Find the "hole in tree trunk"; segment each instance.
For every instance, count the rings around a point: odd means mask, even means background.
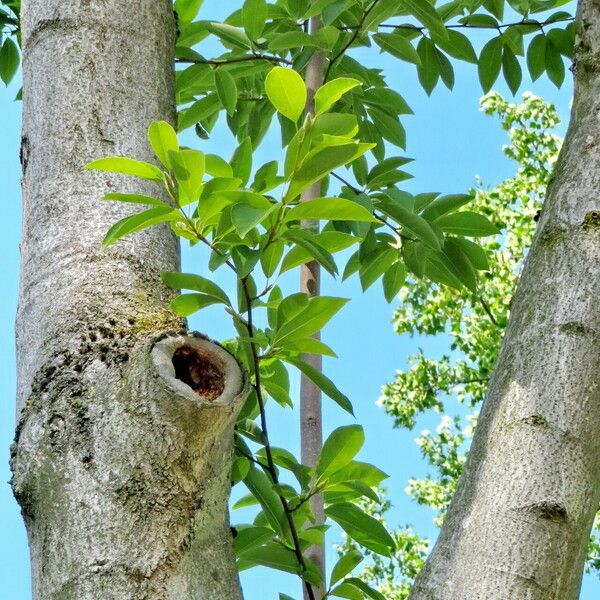
[[[175,371],[176,378],[184,382],[190,387],[200,396],[210,401],[214,401],[223,393],[225,384],[223,370],[220,366],[213,361],[211,357],[197,349],[190,346],[184,345],[174,352],[172,360]]]

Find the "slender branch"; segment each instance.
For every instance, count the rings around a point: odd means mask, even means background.
[[[247,453],[241,448],[237,446],[236,446],[235,450],[245,458],[258,466],[259,466],[268,473],[270,474],[269,467],[257,459],[253,456]]]
[[[335,172],[331,172],[331,176],[332,176],[339,181],[345,186],[350,188],[353,192],[357,194],[357,195],[363,193],[363,190],[358,189],[345,179]]]
[[[272,55],[247,55],[238,57],[234,57],[226,59],[176,59],[175,63],[188,64],[196,64],[211,65],[217,67],[238,63],[263,60],[280,64],[292,65],[292,62],[285,58]]]
[[[242,278],[241,283],[247,305],[247,328],[250,339],[250,344],[253,362],[254,373],[255,381],[254,386],[257,396],[260,414],[261,427],[265,441],[265,449],[268,466],[268,472],[274,484],[278,487],[279,481],[277,472],[273,457],[269,438],[264,399],[262,395],[261,382],[260,365],[257,348],[253,338],[254,329],[253,326],[253,316],[251,299],[248,285],[247,278]],[[288,501],[284,496],[278,493],[281,502],[283,506],[293,540],[295,554],[303,572],[307,571],[306,563],[303,555],[298,533]],[[306,581],[304,581],[306,592],[310,600],[316,600],[311,585]]]
[[[448,29],[476,29],[480,30],[491,29],[495,29],[500,31],[515,26],[536,25],[542,28],[548,25],[575,21],[575,16],[553,21],[547,20],[543,22],[528,21],[524,19],[517,22],[499,24],[493,27],[478,25],[466,24],[453,24],[444,26]],[[428,28],[410,24],[397,24],[381,23],[378,28],[399,30],[418,31],[422,34]],[[353,31],[358,29],[360,26],[346,26],[338,28],[342,31]]]
[[[484,298],[481,296],[477,297],[484,310],[492,322],[497,328],[499,325],[489,306],[486,302]]]
[[[360,34],[362,28],[368,16],[379,2],[379,0],[373,0],[372,4],[369,7],[364,13],[351,38],[335,56],[330,60],[324,76],[324,81],[326,82],[335,63],[340,59],[356,40]]]
[[[378,219],[381,223],[389,228],[397,235],[402,239],[412,241],[418,241],[414,239],[399,233],[399,228],[394,227],[391,223],[388,222],[386,218],[380,215],[373,211],[373,216]],[[359,194],[363,193],[363,190],[358,189],[342,177],[336,173],[332,171],[331,175],[336,179],[351,189],[354,193]]]

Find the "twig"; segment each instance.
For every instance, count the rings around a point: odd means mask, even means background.
[[[482,296],[478,296],[478,300],[479,300],[484,310],[489,317],[493,324],[497,327],[500,325],[498,323],[490,308]]]
[[[175,63],[188,64],[196,64],[211,65],[217,67],[232,64],[253,61],[260,61],[262,60],[276,63],[280,63],[288,65],[292,65],[292,62],[285,58],[272,55],[244,55],[246,56],[235,57],[224,59],[176,59]]]
[[[356,27],[355,31],[351,38],[337,54],[330,60],[324,76],[324,81],[327,81],[332,68],[339,58],[341,58],[345,53],[357,39],[364,24],[368,16],[375,7],[378,4],[379,0],[374,0],[372,4],[369,7],[364,13],[359,23]]]
[[[543,22],[538,22],[524,19],[520,21],[516,22],[500,24],[494,27],[468,24],[469,23],[445,25],[446,29],[495,29],[499,31],[512,27],[519,26],[536,25],[543,29],[543,27],[557,23],[572,22],[575,20],[575,16],[553,21],[547,20]],[[428,28],[410,24],[397,24],[381,23],[377,28],[414,31],[418,31],[422,34]],[[357,30],[362,26],[346,26],[338,28],[342,31],[350,31]]]
[[[260,414],[261,427],[265,441],[265,449],[268,465],[268,472],[275,486],[279,486],[279,480],[272,454],[268,431],[264,399],[262,395],[260,368],[258,354],[255,342],[253,340],[253,317],[251,299],[248,287],[247,278],[242,278],[241,281],[244,294],[247,305],[247,329],[249,333],[255,380],[254,386],[257,396]],[[281,502],[283,506],[293,540],[295,554],[304,574],[307,569],[296,527],[288,501],[284,496],[278,493]],[[310,600],[316,600],[312,587],[307,581],[304,581],[307,594]]]

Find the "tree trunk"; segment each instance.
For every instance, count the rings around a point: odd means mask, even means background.
[[[600,501],[600,204],[600,129],[597,121],[600,108],[600,5],[597,0],[581,0],[577,14],[576,87],[571,123],[529,256],[515,297],[504,344],[491,382],[465,468],[438,541],[410,596],[411,600],[507,600],[573,600],[578,598],[590,529]]]
[[[151,120],[175,121],[173,59],[175,21],[170,0],[24,0],[22,8],[23,46],[23,131],[22,148],[24,220],[20,298],[17,325],[18,383],[18,426],[12,450],[13,488],[24,514],[32,557],[34,599],[237,599],[241,597],[227,514],[234,420],[248,386],[236,361],[221,347],[185,330],[185,323],[168,309],[170,294],[160,282],[159,271],[179,269],[179,247],[168,227],[154,227],[104,251],[99,244],[108,227],[131,212],[127,205],[99,203],[105,192],[126,190],[155,196],[159,191],[155,184],[135,182],[121,176],[81,170],[88,161],[111,154],[152,161],[145,133]]]
[[[323,445],[322,397],[320,388],[302,372],[300,384],[300,420],[301,460],[304,465],[315,467]],[[315,51],[307,66],[305,78],[308,94],[306,112],[314,117],[315,113],[315,94],[323,84],[325,55],[321,52]],[[310,298],[319,296],[321,292],[321,268],[318,262],[313,260],[300,268],[300,291],[305,293]],[[308,551],[307,555],[317,566],[325,583],[325,549],[321,546],[312,546]],[[310,500],[310,506],[316,520],[316,525],[325,523],[324,500],[323,494],[316,494]],[[308,188],[301,196],[301,201],[309,201],[321,197],[321,182],[319,181]],[[301,358],[318,372],[322,372],[322,357],[318,354],[304,354]],[[316,34],[323,26],[320,15],[310,19],[310,34]],[[319,231],[319,221],[303,221],[302,224],[304,228]],[[324,585],[316,592],[322,597],[326,590]],[[313,337],[320,340],[321,336],[318,331]],[[308,599],[307,590],[303,598]]]

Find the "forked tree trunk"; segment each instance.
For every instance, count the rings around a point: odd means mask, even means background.
[[[589,533],[600,499],[600,193],[600,62],[600,5],[597,0],[581,0],[578,11],[575,72],[576,88],[571,123],[540,220],[539,227],[516,294],[503,348],[484,404],[466,466],[437,543],[413,590],[410,600],[574,600],[578,598]]]
[[[13,487],[24,516],[30,542],[34,599],[113,600],[154,599],[237,600],[241,597],[228,521],[227,504],[235,416],[246,390],[246,379],[235,360],[218,345],[186,332],[184,323],[167,308],[170,294],[160,282],[159,271],[179,269],[178,243],[166,226],[135,235],[105,252],[99,245],[108,227],[132,210],[125,205],[99,203],[106,191],[127,191],[157,195],[155,185],[81,169],[89,160],[116,154],[152,161],[146,137],[147,125],[155,119],[174,121],[173,55],[175,24],[170,0],[23,0],[22,13],[24,63],[23,176],[24,223],[20,298],[17,327],[18,373],[18,428],[12,451]]]

